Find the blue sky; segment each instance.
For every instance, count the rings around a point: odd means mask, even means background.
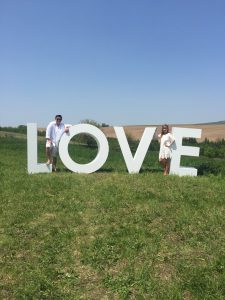
[[[225,120],[225,0],[219,0],[95,0],[0,0],[0,126],[16,126],[30,122],[37,123],[39,127],[45,127],[57,114],[61,113],[66,123],[76,124],[87,118],[113,125],[142,125],[168,123],[196,123]]]

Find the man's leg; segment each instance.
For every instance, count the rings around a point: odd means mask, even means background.
[[[57,158],[58,152],[58,147],[56,146],[55,145],[52,149],[52,171],[56,171]]]
[[[52,171],[56,171],[56,168],[57,158],[55,155],[52,160]]]
[[[51,147],[46,147],[46,152],[47,160],[46,164],[51,164],[52,162],[52,158]]]

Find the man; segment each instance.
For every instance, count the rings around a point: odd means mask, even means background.
[[[61,137],[64,132],[68,132],[70,128],[66,127],[65,126],[63,122],[62,124],[62,115],[56,115],[55,117],[55,121],[50,122],[47,127],[46,132],[46,152],[47,158],[48,160],[46,164],[52,164],[52,170],[56,172],[56,167],[58,151],[59,142]]]

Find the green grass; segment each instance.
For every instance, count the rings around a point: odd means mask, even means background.
[[[60,173],[28,175],[26,169],[26,140],[7,137],[0,140],[0,299],[186,299],[225,299],[225,176],[215,175],[192,177],[163,176],[157,161],[157,152],[148,153],[140,174],[128,175],[118,144],[112,142],[108,161],[98,173],[83,175],[68,172],[59,161]],[[70,151],[79,162],[91,160],[97,150],[72,144]],[[45,161],[44,143],[39,141],[39,162]],[[192,165],[207,161],[201,156],[198,160],[184,158],[184,163]]]

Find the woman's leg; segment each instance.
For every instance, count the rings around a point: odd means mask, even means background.
[[[169,175],[170,169],[170,164],[171,160],[169,157],[167,160],[166,158],[165,170],[164,175]]]
[[[164,175],[166,175],[166,170],[167,160],[165,159],[160,159],[160,163],[163,167]]]
[[[160,159],[160,163],[163,167],[163,175],[169,175],[170,169],[170,165],[171,159],[169,158],[165,159]]]

